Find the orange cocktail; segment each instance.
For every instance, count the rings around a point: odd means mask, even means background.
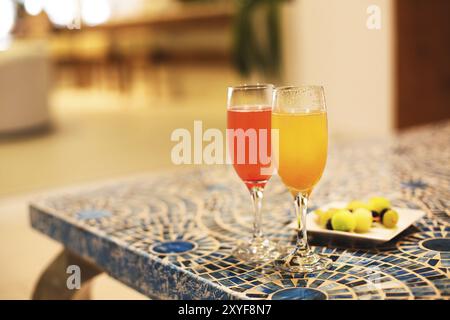
[[[327,127],[327,119],[326,112],[319,111],[304,113],[278,113],[274,112],[272,116],[272,127],[279,130],[278,152],[277,156],[278,172],[283,182],[291,192],[297,194],[300,192],[310,193],[311,189],[317,184],[321,177],[326,163],[328,142]]]

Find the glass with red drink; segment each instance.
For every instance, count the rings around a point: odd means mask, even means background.
[[[234,251],[234,255],[243,260],[250,261],[265,261],[275,259],[278,255],[276,247],[269,239],[265,238],[261,229],[262,215],[261,209],[264,189],[273,172],[271,157],[271,134],[272,94],[274,89],[273,85],[267,84],[228,87],[227,120],[227,127],[228,151],[235,171],[248,188],[253,202],[254,212],[253,237],[247,241],[240,243]]]

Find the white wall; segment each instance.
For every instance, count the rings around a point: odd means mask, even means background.
[[[283,8],[284,79],[286,83],[299,84],[321,84],[325,86],[328,107],[330,132],[336,137],[350,139],[370,136],[389,135],[393,127],[393,22],[393,1],[389,0],[294,0]],[[382,19],[381,30],[370,30],[365,26],[369,15],[366,11],[371,3],[381,7]]]

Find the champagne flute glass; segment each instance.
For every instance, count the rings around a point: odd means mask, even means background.
[[[308,245],[306,219],[308,200],[313,189],[320,179],[326,164],[328,141],[327,118],[324,90],[322,86],[306,86],[304,87],[282,87],[275,89],[273,101],[272,128],[278,130],[278,141],[273,141],[273,150],[279,175],[293,197],[298,225],[296,247],[288,249],[286,254],[281,255],[274,263],[279,269],[291,272],[311,272],[326,269],[331,260],[312,251]]]
[[[227,116],[227,137],[229,154],[236,172],[249,190],[253,204],[254,212],[253,237],[249,240],[238,245],[233,254],[239,259],[251,262],[272,260],[278,256],[276,245],[264,237],[262,230],[262,204],[264,187],[272,175],[273,169],[271,161],[271,121],[273,90],[273,84],[257,84],[232,87],[228,87]]]

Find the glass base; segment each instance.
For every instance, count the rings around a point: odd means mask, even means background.
[[[274,261],[275,267],[280,270],[293,273],[301,273],[321,271],[326,269],[332,264],[332,260],[324,256],[315,253],[311,251],[306,252],[302,253],[299,249],[294,248],[290,250],[288,254],[284,254]]]
[[[259,262],[272,261],[276,259],[280,255],[280,251],[277,244],[267,239],[252,239],[246,242],[239,243],[237,247],[234,249],[233,254],[238,259],[249,262]]]

